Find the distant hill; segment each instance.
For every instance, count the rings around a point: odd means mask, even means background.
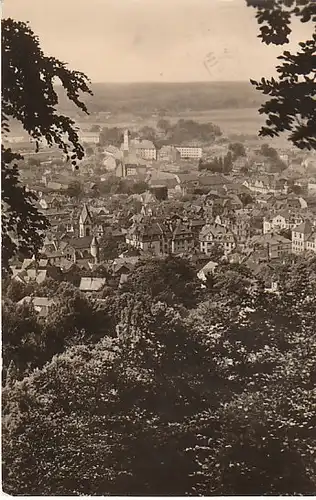
[[[197,82],[193,83],[142,83],[118,84],[100,83],[91,85],[94,96],[84,95],[84,100],[91,114],[102,112],[110,112],[114,114],[123,113],[145,116],[155,113],[164,114],[170,114],[188,111],[202,111],[226,109],[259,108],[263,100],[262,96],[247,82]],[[58,93],[60,97],[60,111],[69,114],[78,114],[76,109],[67,99],[62,88],[58,86]]]

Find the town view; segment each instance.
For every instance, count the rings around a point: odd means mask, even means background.
[[[121,0],[117,6],[112,0],[44,5],[36,0],[14,1],[3,8],[2,37],[2,490],[9,495],[72,496],[156,496],[315,495],[316,487],[316,5],[313,0],[173,0],[169,2]]]

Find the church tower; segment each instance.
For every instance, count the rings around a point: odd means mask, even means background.
[[[98,241],[96,237],[93,237],[90,247],[90,252],[92,256],[94,259],[94,263],[97,264],[98,264],[99,260],[99,245]]]
[[[128,155],[129,149],[129,131],[127,128],[124,132],[123,149],[123,151],[124,157]]]
[[[84,205],[79,218],[79,237],[82,238],[86,236],[90,236],[92,232],[92,218],[88,208],[86,204],[84,204]]]

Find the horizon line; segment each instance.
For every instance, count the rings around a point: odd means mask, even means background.
[[[191,80],[175,81],[169,80],[171,81],[148,80],[132,81],[134,80],[128,81],[94,81],[90,80],[91,84],[125,85],[138,84],[162,84],[160,85],[169,84],[211,84],[218,83],[222,84],[229,83],[250,83],[250,77],[249,80],[245,79],[241,80],[214,80],[210,81],[206,80]]]
[[[246,83],[251,85],[251,79],[247,80],[216,80],[212,81],[202,80],[197,80],[189,81],[191,80],[183,81],[159,81],[155,80],[141,81],[94,81],[90,80],[90,85],[144,85],[149,84],[164,85],[175,85],[210,84],[210,85],[215,84],[235,84]],[[55,83],[55,86],[63,86],[62,83]]]

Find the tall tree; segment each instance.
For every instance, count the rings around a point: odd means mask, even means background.
[[[269,79],[262,78],[260,82],[251,80],[252,84],[265,95],[271,97],[261,106],[259,113],[267,115],[266,125],[261,128],[260,135],[274,137],[285,131],[289,132],[289,140],[296,146],[302,149],[316,149],[316,133],[315,129],[316,117],[316,17],[316,4],[314,0],[246,0],[247,4],[257,9],[256,17],[260,28],[260,37],[263,43],[268,44],[283,45],[288,43],[292,30],[292,20],[297,17],[302,23],[312,23],[314,32],[310,39],[300,43],[300,50],[295,54],[285,50],[278,58],[281,62],[277,67],[278,77]]]
[[[63,86],[69,100],[84,112],[88,113],[86,106],[80,99],[80,92],[91,94],[88,78],[81,72],[69,70],[65,63],[55,58],[44,55],[38,39],[28,24],[8,18],[2,20],[2,133],[6,136],[10,131],[10,124],[13,119],[19,121],[34,142],[36,151],[44,140],[49,146],[57,145],[72,163],[77,168],[77,161],[84,157],[84,149],[80,143],[74,120],[57,112],[58,98],[55,85],[57,81]],[[32,193],[28,193],[20,183],[17,161],[23,158],[2,144],[2,220],[3,248],[2,263],[5,268],[11,256],[18,251],[31,254],[36,252],[41,242],[41,235],[47,226],[47,221],[34,205],[36,198]]]

